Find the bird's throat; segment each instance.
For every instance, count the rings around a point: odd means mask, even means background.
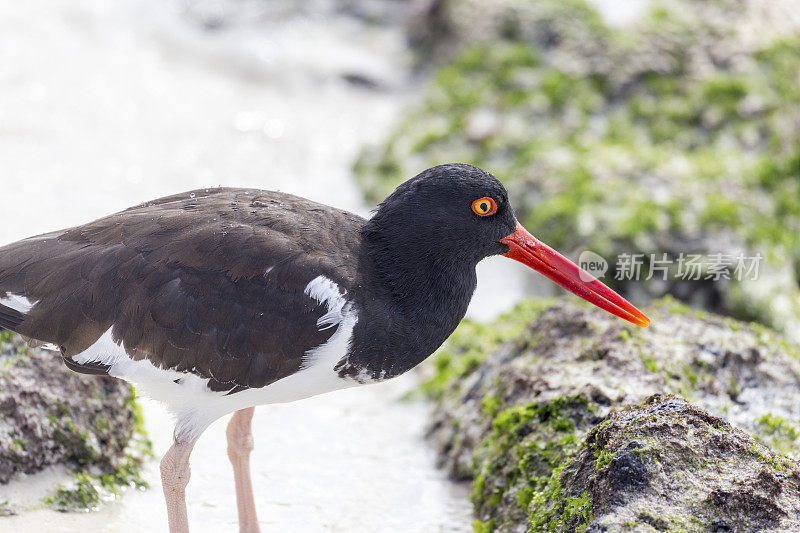
[[[392,309],[392,330],[404,332],[393,339],[393,345],[386,348],[404,355],[394,360],[402,362],[402,368],[395,367],[390,374],[401,373],[416,365],[436,350],[453,331],[464,316],[477,284],[475,264],[457,257],[433,246],[426,246],[424,242],[395,238],[395,233],[366,240],[368,260],[374,286],[370,294],[382,294],[390,303],[385,307]],[[384,317],[369,318],[380,323]]]

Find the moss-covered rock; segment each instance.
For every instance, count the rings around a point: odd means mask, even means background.
[[[599,49],[611,35],[596,10],[583,0],[422,0],[418,5],[407,26],[408,41],[417,54],[420,63],[444,62],[463,49],[476,44],[503,41],[523,41],[536,48],[550,50],[581,50],[581,56],[593,55],[590,51]]]
[[[537,493],[531,506],[530,529],[538,531],[791,531],[800,527],[800,473],[797,463],[775,453],[743,431],[676,397],[652,396],[641,404],[616,411],[588,434],[580,451],[552,475],[547,488]]]
[[[668,521],[648,525],[658,530],[707,531],[714,519],[734,531],[759,530],[737,527],[734,518],[743,505],[755,505],[761,492],[746,493],[748,484],[768,470],[789,499],[775,504],[784,511],[800,497],[795,472],[800,451],[800,347],[765,327],[692,310],[667,297],[647,309],[653,325],[645,329],[630,325],[600,310],[564,302],[542,310],[543,304],[527,302],[508,315],[516,322],[531,320],[520,333],[504,342],[496,341],[492,333],[481,335],[471,323],[463,324],[430,363],[427,387],[437,404],[430,435],[438,449],[441,464],[456,478],[472,480],[472,497],[476,513],[476,531],[581,531],[585,525],[592,531],[638,531],[650,516]],[[621,490],[608,492],[618,468],[635,470],[634,458],[644,464],[652,489],[635,504]],[[672,407],[655,410],[652,418],[625,415],[651,408],[640,403],[656,394],[678,394],[685,399],[657,400]],[[469,341],[494,347],[492,352],[477,363],[469,349]],[[701,511],[693,500],[679,496],[690,488],[709,500]],[[497,323],[481,326],[488,333],[508,320],[502,317]],[[785,519],[800,527],[800,516],[787,512]],[[474,362],[464,366],[458,362],[463,353]],[[737,476],[745,485],[731,485]],[[623,414],[609,414],[624,406]]]
[[[800,294],[800,39],[775,29],[774,20],[797,21],[798,17],[780,16],[787,3],[762,0],[694,0],[654,1],[643,18],[630,28],[608,28],[597,13],[583,1],[519,0],[497,1],[452,0],[435,2],[434,30],[418,24],[430,41],[457,54],[452,61],[438,68],[424,101],[408,112],[384,145],[365,151],[354,168],[369,199],[380,200],[401,181],[434,164],[458,160],[492,170],[510,190],[520,221],[544,240],[570,254],[589,249],[608,259],[611,268],[604,280],[636,301],[669,293],[696,306],[747,320],[756,320],[800,337]],[[630,282],[616,266],[620,254],[642,254],[641,280]],[[737,265],[740,256],[752,257],[763,256],[756,281]],[[684,281],[686,257],[701,254],[699,281]],[[732,279],[715,279],[711,264],[723,265]],[[671,261],[666,281],[654,261]]]
[[[56,488],[48,503],[60,509],[70,510],[94,507],[105,493],[119,494],[120,488],[132,485],[142,487],[144,483],[139,474],[142,460],[150,454],[150,444],[144,432],[140,409],[135,400],[132,388],[124,382],[110,377],[84,376],[69,371],[56,353],[26,346],[21,337],[3,331],[0,335],[0,484],[6,483],[22,474],[32,474],[52,465],[64,465],[75,474],[74,482]]]

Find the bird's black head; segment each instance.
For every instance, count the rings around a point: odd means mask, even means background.
[[[412,310],[418,309],[434,300],[434,306],[446,305],[444,301],[452,302],[462,317],[476,284],[475,265],[485,257],[501,254],[521,262],[538,271],[559,285],[602,308],[636,324],[646,326],[650,320],[624,299],[573,263],[528,233],[516,220],[505,189],[497,179],[486,171],[465,164],[448,164],[430,168],[402,184],[380,204],[371,220],[365,225],[363,234],[367,249],[378,274],[399,303]]]
[[[402,184],[381,203],[366,229],[368,238],[386,243],[402,242],[405,255],[424,258],[424,263],[437,262],[458,264],[472,269],[482,258],[507,252],[509,247],[499,241],[515,230],[516,220],[504,187],[493,175],[476,167],[463,164],[448,164],[430,168]]]

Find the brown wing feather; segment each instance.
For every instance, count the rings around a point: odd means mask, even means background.
[[[114,336],[135,359],[148,359],[159,367],[192,372],[212,380],[219,389],[263,386],[298,370],[305,352],[325,342],[334,333],[331,329],[320,331],[315,322],[328,310],[303,292],[308,282],[322,274],[346,290],[353,287],[359,232],[364,220],[354,215],[286,194],[248,189],[210,189],[166,197],[69,230],[28,239],[0,248],[0,295],[16,293],[38,302],[23,320],[4,312],[0,319],[25,336],[59,345],[67,358],[86,349],[113,325]]]

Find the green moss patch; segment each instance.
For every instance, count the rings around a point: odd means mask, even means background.
[[[96,509],[101,502],[110,499],[120,496],[126,488],[147,489],[148,483],[141,477],[142,458],[134,455],[122,459],[113,471],[95,474],[90,471],[81,469],[75,472],[74,479],[71,483],[57,485],[52,494],[44,499],[43,503],[48,506],[61,511],[83,511]]]
[[[152,445],[145,430],[140,406],[131,387],[131,395],[125,403],[134,415],[134,432],[123,454],[106,463],[96,464],[96,456],[90,444],[91,438],[86,432],[77,430],[70,419],[50,422],[57,425],[56,438],[71,451],[69,457],[74,474],[74,478],[70,483],[58,485],[43,501],[45,505],[61,511],[83,511],[95,509],[104,501],[118,497],[128,488],[143,490],[149,486],[142,476],[142,469],[145,461],[153,458]],[[98,431],[107,431],[110,421],[101,413],[93,418],[93,424]]]
[[[584,397],[576,395],[557,398],[549,401],[510,407],[494,414],[491,424],[492,430],[476,449],[474,463],[475,480],[473,484],[472,499],[477,516],[498,526],[502,524],[509,525],[527,515],[530,506],[538,507],[537,501],[555,490],[552,480],[554,473],[565,460],[578,449],[580,442],[588,427],[597,422],[594,406]],[[509,516],[497,516],[495,512],[504,500],[513,500],[519,508]],[[567,502],[564,506],[570,508],[564,512],[571,516],[578,512],[574,502]]]

